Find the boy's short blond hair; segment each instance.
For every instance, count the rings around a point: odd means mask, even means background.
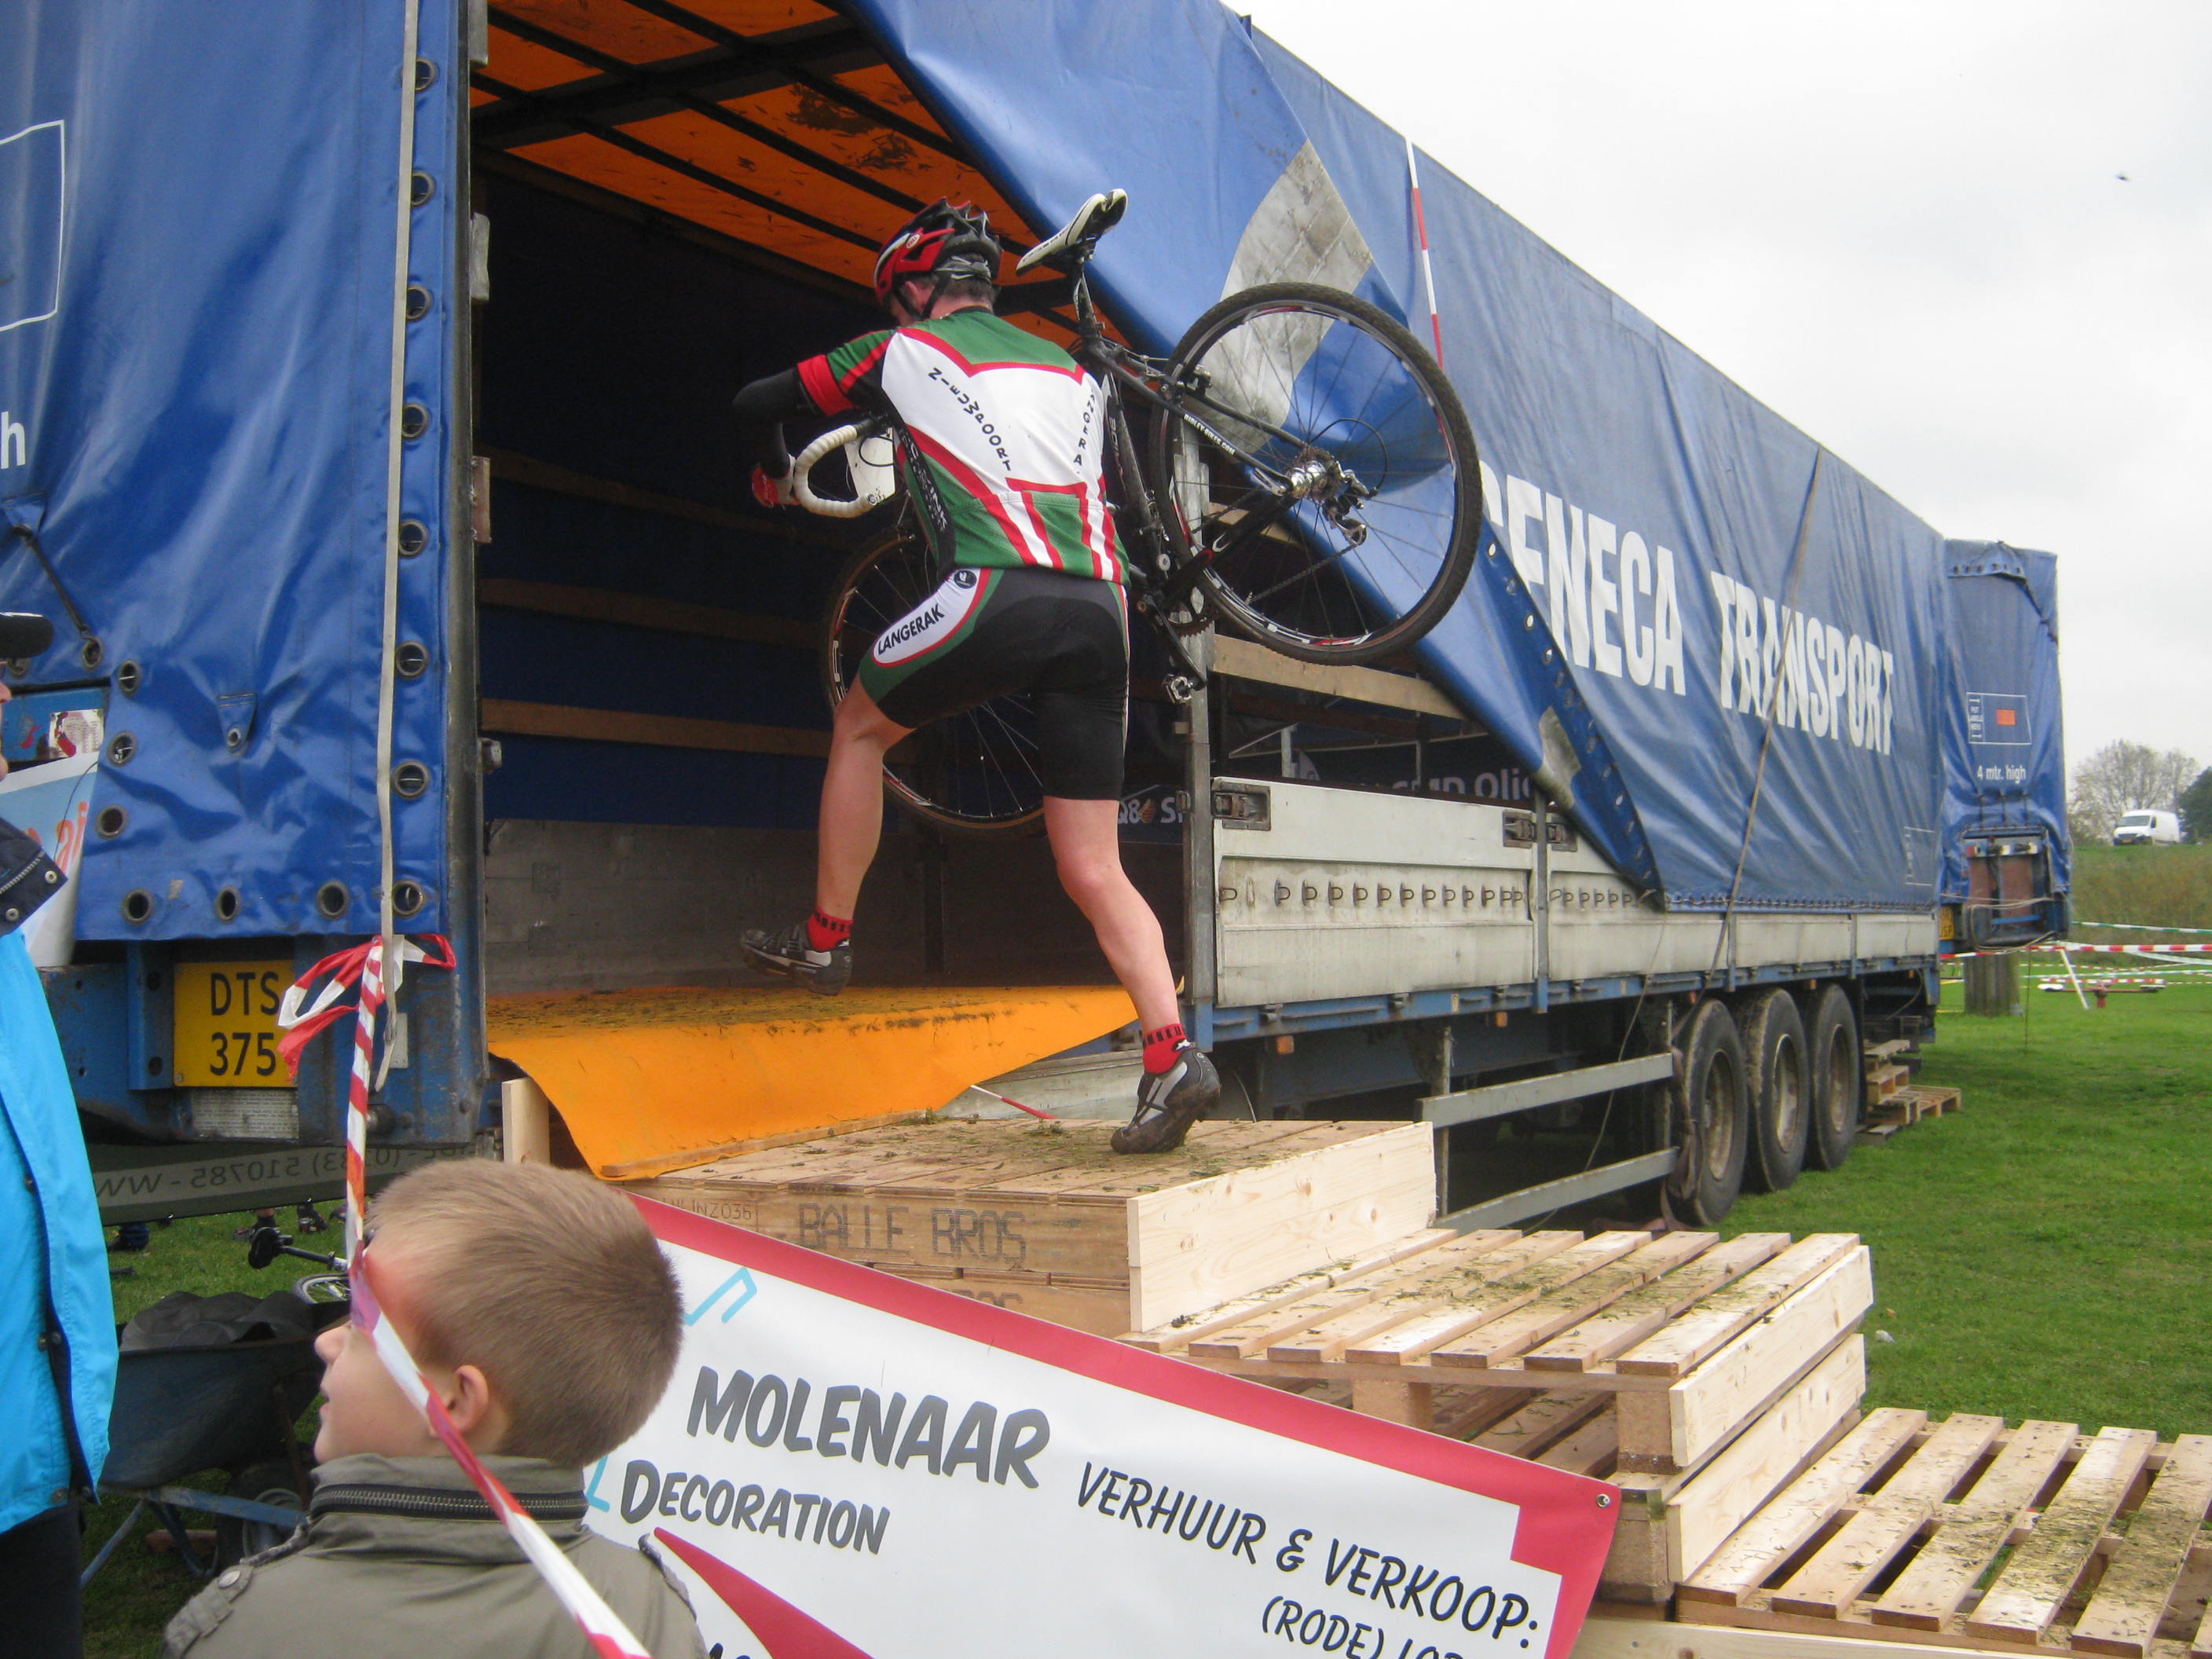
[[[543,1165],[459,1158],[422,1164],[393,1182],[370,1206],[376,1243],[408,1261],[410,1340],[418,1360],[447,1367],[471,1364],[482,1370],[512,1425],[499,1450],[581,1468],[609,1453],[642,1425],[665,1389],[681,1345],[682,1299],[672,1269],[633,1203],[586,1176]]]

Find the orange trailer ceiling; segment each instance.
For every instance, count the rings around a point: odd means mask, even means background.
[[[854,21],[817,0],[495,0],[489,8],[490,59],[472,82],[474,139],[477,152],[505,154],[805,266],[836,283],[867,288],[877,247],[910,215],[939,196],[981,206],[1014,252],[1030,245],[1036,234],[939,125]],[[1001,307],[1015,316],[1036,308],[1017,291]],[[1037,301],[1058,297],[1054,278],[1042,274]],[[1042,331],[1065,337],[1064,319],[1038,318]]]

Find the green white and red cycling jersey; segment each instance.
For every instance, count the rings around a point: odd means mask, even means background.
[[[1115,582],[1122,580],[1122,556],[1103,489],[1104,398],[1099,382],[1060,348],[980,307],[865,336],[796,366],[800,384],[820,413],[835,417],[857,410],[895,411],[910,441],[900,445],[900,467],[940,565],[1049,569]]]

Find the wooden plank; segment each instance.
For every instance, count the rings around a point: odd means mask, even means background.
[[[801,757],[823,757],[829,752],[829,732],[757,725],[700,718],[486,698],[481,703],[480,727],[487,732],[560,738],[637,745]]]
[[[1528,1402],[1529,1395],[1522,1389],[1468,1389],[1449,1387],[1435,1390],[1433,1431],[1453,1439],[1471,1440]]]
[[[1340,1265],[1316,1270],[1223,1304],[1218,1308],[1142,1332],[1131,1332],[1119,1338],[1124,1344],[1148,1352],[1169,1353],[1181,1352],[1190,1342],[1212,1334],[1250,1317],[1289,1305],[1316,1291],[1345,1285],[1371,1272],[1411,1260],[1463,1237],[1448,1229],[1431,1229]]]
[[[1938,1427],[1889,1481],[1772,1595],[1771,1604],[1775,1611],[1838,1618],[1906,1546],[2004,1429],[2002,1418],[1954,1413]]]
[[[1221,675],[1367,703],[1464,720],[1469,716],[1436,687],[1413,677],[1358,666],[1316,664],[1294,660],[1255,643],[1224,634],[1214,640],[1214,672]]]
[[[1686,1471],[1697,1467],[1713,1449],[1725,1443],[1798,1374],[1855,1325],[1874,1302],[1870,1251],[1859,1244],[1663,1394],[1624,1394],[1621,1397],[1622,1468],[1650,1471]]]
[[[761,514],[746,513],[650,491],[629,484],[579,472],[513,452],[487,447],[480,453],[497,478],[579,498],[595,500],[674,518],[738,531],[749,536],[815,545],[842,553],[849,550],[848,539],[802,522],[788,522]]]
[[[2143,1659],[2212,1503],[2212,1435],[2179,1436],[2166,1462],[2130,1522],[2125,1542],[2111,1560],[2091,1601],[2074,1626],[2072,1640],[2075,1650]]]
[[[1844,1503],[1883,1468],[1927,1425],[1925,1412],[1886,1407],[1875,1411],[1773,1500],[1748,1518],[1677,1593],[1685,1599],[1734,1607],[1762,1585],[1776,1568],[1811,1539]]]
[[[2030,1419],[2012,1433],[1994,1462],[1870,1610],[1875,1624],[1921,1631],[1942,1631],[2015,1530],[2026,1523],[2029,1508],[2072,1446],[2079,1427],[2069,1423]]]
[[[1604,1395],[1577,1392],[1545,1394],[1536,1397],[1474,1439],[1471,1443],[1488,1449],[1532,1460],[1605,1407]]]
[[[1531,1370],[1587,1371],[1640,1342],[1697,1301],[1766,1261],[1790,1243],[1787,1233],[1753,1233],[1727,1241],[1646,1286],[1634,1291],[1527,1353],[1522,1363]]]
[[[1272,1343],[1296,1340],[1315,1326],[1346,1314],[1370,1308],[1385,1291],[1375,1283],[1375,1274],[1321,1288],[1288,1302],[1273,1302],[1240,1321],[1214,1329],[1185,1345],[1192,1358],[1217,1360],[1243,1358],[1263,1352]],[[1479,1274],[1495,1266],[1482,1260],[1513,1243],[1485,1234],[1463,1249],[1461,1238],[1413,1260],[1424,1274],[1434,1268],[1440,1282],[1449,1283],[1463,1273]]]
[[[1352,1409],[1362,1414],[1424,1430],[1431,1428],[1433,1421],[1433,1389],[1431,1384],[1418,1382],[1402,1382],[1355,1380],[1352,1384]]]
[[[1864,1340],[1856,1335],[1847,1338],[1685,1485],[1665,1507],[1674,1577],[1679,1582],[1696,1576],[1739,1525],[1809,1462],[1814,1449],[1848,1416],[1856,1412],[1865,1389]]]
[[[2035,1527],[1968,1619],[1965,1628],[1971,1634],[2033,1646],[2070,1593],[2101,1542],[2108,1523],[2157,1443],[2154,1432],[2107,1427],[2095,1437],[2067,1480],[2039,1517]]]
[[[1368,1304],[1318,1321],[1304,1330],[1268,1343],[1267,1355],[1271,1363],[1315,1364],[1334,1358],[1348,1345],[1388,1329],[1402,1322],[1412,1309],[1425,1304],[1425,1291],[1480,1255],[1519,1240],[1519,1232],[1503,1228],[1463,1236],[1463,1247],[1440,1250],[1391,1270],[1369,1276],[1360,1287],[1372,1293]]]
[[[504,1162],[550,1164],[550,1103],[543,1089],[527,1077],[504,1080],[501,1086],[501,1146]]]
[[[663,599],[611,589],[483,576],[477,582],[479,605],[676,633],[813,650],[821,644],[818,623]]]
[[[1591,1477],[1601,1477],[1610,1470],[1617,1454],[1617,1426],[1613,1413],[1602,1411],[1546,1452],[1537,1461],[1547,1466]]]
[[[1620,1259],[1541,1297],[1529,1305],[1431,1351],[1431,1364],[1442,1367],[1482,1368],[1494,1365],[1556,1335],[1708,1250],[1719,1238],[1714,1233],[1680,1232],[1663,1235]]]
[[[1976,1651],[1971,1648],[1917,1645],[1902,1650],[1894,1640],[1869,1639],[1863,1635],[1789,1633],[1768,1630],[1680,1624],[1648,1619],[1607,1617],[1587,1620],[1573,1650],[1574,1659],[1899,1659],[1905,1651],[1922,1659],[1962,1659]]]
[[[1537,1249],[1538,1241],[1556,1241],[1558,1233],[1529,1235],[1522,1244],[1494,1253],[1495,1277],[1489,1263],[1480,1265],[1474,1276],[1487,1286],[1450,1294],[1446,1305],[1415,1316],[1379,1335],[1367,1338],[1345,1353],[1348,1362],[1391,1364],[1425,1360],[1430,1351],[1488,1322],[1520,1309],[1550,1291],[1600,1268],[1650,1242],[1650,1235],[1638,1230],[1604,1233],[1561,1247]],[[1522,1262],[1508,1262],[1514,1255],[1537,1258],[1522,1272]]]
[[[1814,1234],[1799,1241],[1763,1267],[1712,1294],[1654,1336],[1621,1356],[1617,1369],[1623,1374],[1680,1378],[1790,1294],[1859,1244],[1856,1234]]]
[[[1127,1242],[1134,1324],[1146,1328],[1182,1314],[1200,1312],[1292,1275],[1427,1229],[1435,1213],[1434,1137],[1425,1125],[1407,1123],[1259,1165],[1130,1198]]]
[[[1345,1361],[1394,1365],[1425,1355],[1426,1347],[1447,1338],[1439,1335],[1420,1346],[1427,1333],[1444,1328],[1455,1334],[1460,1319],[1474,1317],[1460,1306],[1460,1301],[1473,1286],[1511,1279],[1584,1243],[1582,1235],[1568,1229],[1531,1233],[1486,1255],[1483,1260],[1431,1291],[1427,1298],[1413,1305],[1403,1322],[1346,1348]]]

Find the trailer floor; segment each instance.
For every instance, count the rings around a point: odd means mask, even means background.
[[[520,1067],[551,1099],[591,1169],[606,1179],[639,1178],[708,1161],[760,1139],[940,1108],[972,1085],[1103,1036],[1134,1018],[1132,1005],[1118,987],[855,988],[828,1000],[794,988],[749,986],[494,997],[486,1010],[491,1053]]]

